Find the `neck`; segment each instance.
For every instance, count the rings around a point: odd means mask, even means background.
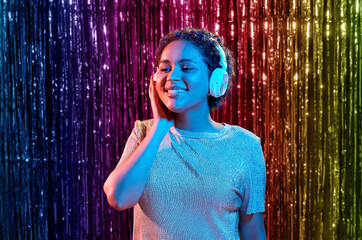
[[[219,130],[220,128],[219,124],[217,122],[213,121],[210,115],[209,107],[207,103],[206,104],[201,104],[201,106],[197,109],[189,110],[179,113],[174,113],[175,115],[175,120],[174,127],[185,130],[197,132],[214,132]]]

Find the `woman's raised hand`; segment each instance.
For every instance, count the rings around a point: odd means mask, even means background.
[[[154,81],[155,76],[157,73],[151,76],[151,77],[149,89],[149,96],[151,101],[151,105],[154,119],[158,122],[162,122],[164,124],[169,128],[173,126],[174,122],[174,113],[167,109],[167,108],[161,100],[158,94],[156,87],[156,81]]]

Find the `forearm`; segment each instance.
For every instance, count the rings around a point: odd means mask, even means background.
[[[266,234],[264,230],[262,231],[261,231],[257,233],[256,232],[252,233],[248,232],[250,233],[245,232],[239,233],[240,239],[243,240],[267,240]]]
[[[136,149],[130,156],[129,158],[115,168],[109,176],[104,184],[104,191],[106,194],[110,205],[117,210],[123,210],[134,206],[138,201],[143,192],[149,173],[161,142],[168,130],[162,123],[155,122],[147,135]]]
[[[267,240],[264,225],[264,217],[263,213],[261,213],[249,214],[249,215],[242,211],[240,211],[239,214],[239,233],[240,239],[245,240],[255,239],[258,240]]]

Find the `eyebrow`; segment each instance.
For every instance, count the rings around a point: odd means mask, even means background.
[[[177,62],[192,62],[196,64],[198,64],[196,62],[190,59],[182,59]],[[169,63],[171,62],[167,59],[162,59],[164,60],[160,60],[159,64],[164,63]]]

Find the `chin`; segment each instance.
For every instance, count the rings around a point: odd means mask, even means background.
[[[173,105],[173,106],[168,105],[165,107],[167,107],[169,111],[176,113],[180,113],[184,111],[185,110],[184,107],[177,107]]]
[[[167,106],[167,109],[172,112],[177,113],[181,112],[180,111],[180,109],[178,109],[173,106],[174,107]]]

